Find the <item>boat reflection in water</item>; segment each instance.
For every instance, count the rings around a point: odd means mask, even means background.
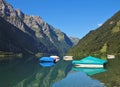
[[[39,59],[40,63],[39,64],[43,67],[50,67],[54,66],[55,62],[55,59],[50,57],[43,57]]]
[[[55,65],[55,63],[53,62],[40,62],[39,64],[43,67],[51,67]]]
[[[84,68],[72,67],[72,70],[78,70],[87,74],[88,75],[92,75],[103,72],[107,71],[107,69],[101,68]]]

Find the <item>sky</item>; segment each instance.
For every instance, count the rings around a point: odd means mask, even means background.
[[[5,0],[15,8],[13,9],[19,9],[24,13],[29,15],[33,15],[40,16],[43,20],[51,25],[56,28],[61,30],[61,31],[65,33],[69,36],[71,36],[81,38],[85,36],[89,31],[96,29],[100,26],[117,12],[120,10],[120,0]]]

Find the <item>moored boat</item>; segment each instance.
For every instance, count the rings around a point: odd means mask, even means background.
[[[50,57],[55,59],[55,62],[58,62],[60,60],[59,56],[50,56]]]
[[[42,62],[55,62],[55,59],[50,57],[43,57],[39,59],[41,63]]]
[[[90,56],[86,57],[80,60],[73,60],[72,63],[75,67],[86,68],[104,68],[106,63],[107,63],[107,60],[105,60],[98,58]]]

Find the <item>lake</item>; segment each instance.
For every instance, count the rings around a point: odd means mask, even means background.
[[[0,63],[0,87],[105,87],[99,80],[91,78],[87,73],[83,72],[84,70],[83,71],[79,70],[73,69],[74,68],[71,63],[71,61],[66,61],[60,60],[59,62],[55,63],[39,63],[39,62],[38,58],[30,57],[27,57],[23,58],[9,58],[5,60],[1,60]],[[91,70],[92,72],[94,71],[92,70]],[[88,71],[90,71],[89,69]],[[98,74],[98,71],[97,72]]]

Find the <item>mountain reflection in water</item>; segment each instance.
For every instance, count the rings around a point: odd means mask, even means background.
[[[2,61],[0,61],[0,87],[71,87],[71,86],[76,87],[84,87],[82,83],[84,83],[85,83],[86,87],[90,87],[91,84],[90,84],[92,81],[92,85],[97,85],[97,87],[103,87],[98,80],[95,80],[86,75],[86,74],[79,71],[75,71],[71,70],[72,68],[71,61],[65,61],[61,60],[51,67],[45,67],[41,66],[38,59],[33,57],[27,57],[23,58],[18,58],[9,59]],[[68,86],[68,81],[71,85]],[[63,86],[63,84],[66,84],[66,86]],[[84,78],[84,82],[83,81]],[[59,86],[58,85],[59,83]]]
[[[73,72],[69,74],[68,73],[67,77],[66,77],[59,81],[55,83],[54,83],[52,87],[105,87],[97,80],[95,80],[87,76],[85,73],[81,72]]]

